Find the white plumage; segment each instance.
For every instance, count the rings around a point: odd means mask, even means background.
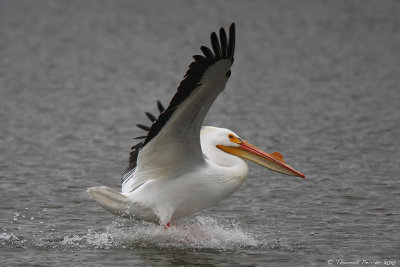
[[[230,75],[230,68],[233,62],[235,43],[235,29],[233,23],[230,28],[229,41],[224,30],[220,29],[220,41],[214,32],[211,36],[213,51],[205,47],[200,47],[205,56],[194,56],[195,60],[190,66],[176,93],[167,109],[160,108],[161,113],[157,119],[151,114],[147,115],[154,121],[143,141],[132,148],[129,166],[123,176],[121,193],[113,189],[102,186],[89,188],[89,192],[102,207],[118,215],[139,219],[158,222],[166,227],[172,221],[213,206],[236,191],[246,178],[248,173],[248,166],[244,159],[250,160],[270,169],[289,175],[304,177],[304,175],[296,171],[285,163],[280,153],[276,152],[268,154],[253,146],[228,129],[206,126],[201,126],[210,107],[216,98],[223,90]],[[142,128],[147,129],[145,126],[137,125]]]

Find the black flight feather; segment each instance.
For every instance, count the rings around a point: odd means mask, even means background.
[[[160,112],[161,114],[165,109],[160,101],[157,101],[157,105]]]
[[[224,29],[222,27],[220,30],[220,38],[222,53],[222,57],[227,57],[227,37]]]
[[[229,36],[228,53],[228,57],[233,59],[234,55],[235,47],[235,25],[233,22],[229,30]]]
[[[221,48],[219,43],[218,38],[215,32],[214,31],[211,35],[211,42],[214,53],[215,54],[217,58],[221,58],[222,56]]]
[[[141,129],[146,131],[150,131],[150,127],[140,124],[136,124],[137,127]]]
[[[148,136],[139,136],[134,138],[132,139],[144,139]]]
[[[211,59],[215,57],[213,53],[208,47],[202,46],[200,47],[202,48],[200,48],[202,52],[203,52],[206,57],[206,58],[210,58]]]
[[[194,55],[193,57],[197,63],[197,61],[205,61],[206,59],[204,56],[200,55]]]
[[[148,112],[145,112],[146,115],[151,121],[152,122],[156,121],[157,119],[154,115]]]

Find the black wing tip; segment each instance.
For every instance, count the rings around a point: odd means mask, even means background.
[[[146,135],[147,136],[141,136],[135,137],[132,139],[144,139],[148,136]]]
[[[141,129],[146,131],[150,131],[150,127],[148,126],[147,126],[140,124],[136,124],[137,127]]]
[[[164,106],[162,104],[158,99],[157,101],[157,105],[160,113],[164,112],[165,110]]]
[[[222,57],[222,52],[220,44],[216,33],[214,32],[212,32],[211,37],[211,43],[214,53],[217,59]]]
[[[207,47],[205,46],[201,46],[200,48],[204,55],[207,59],[211,59],[211,60],[215,58],[215,56],[213,52]]]
[[[229,28],[229,32],[231,36],[232,34],[234,38],[235,36],[235,31],[236,33],[235,24],[236,23],[232,22]]]
[[[193,57],[197,62],[206,60],[206,58],[202,55],[193,55]]]
[[[235,27],[235,23],[233,22],[230,26],[229,31],[229,35],[228,52],[228,57],[233,59],[235,50],[235,41],[236,37],[235,36],[236,32]]]
[[[189,69],[185,77],[187,77],[192,68],[197,70],[193,72],[199,75],[198,70],[205,66],[208,66],[214,63],[221,58],[226,59],[231,59],[233,64],[233,59],[235,47],[235,24],[233,21],[229,28],[229,36],[227,36],[225,29],[221,26],[219,33],[219,39],[215,31],[211,35],[211,44],[213,51],[209,48],[205,46],[200,47],[200,48],[204,55],[198,55],[192,56],[195,60],[189,67]],[[134,139],[145,139],[138,143],[131,148],[129,163],[128,169],[125,169],[124,174],[135,169],[137,159],[140,149],[146,145],[159,132],[171,115],[176,105],[191,93],[189,92],[182,92],[183,96],[179,95],[178,98],[176,94],[171,101],[169,106],[165,109],[161,102],[157,100],[157,106],[160,112],[160,114],[158,118],[147,112],[145,114],[153,123],[151,127],[146,126],[141,124],[137,124],[137,127],[148,132],[146,136],[140,136]],[[185,79],[178,88],[177,94],[179,94],[179,90],[186,78]],[[197,84],[197,81],[185,81],[189,83],[193,82]],[[231,75],[229,70],[226,75],[228,77]],[[173,100],[177,98],[176,102]]]
[[[129,160],[129,164],[127,168],[123,171],[122,178],[122,184],[126,178],[127,180],[127,174],[128,174],[136,168],[137,157],[138,157],[139,152],[144,145],[145,140],[148,136],[149,133],[151,129],[152,128],[141,124],[137,124],[136,126],[141,129],[147,131],[147,135],[139,136],[132,139],[134,139],[138,140],[143,139],[140,142],[132,146],[129,155],[130,155]],[[145,112],[146,116],[154,123],[157,119],[154,115],[148,112]],[[165,108],[159,100],[157,102],[157,106],[160,112],[160,114],[164,112]]]
[[[212,32],[210,37],[212,50],[205,46],[201,46],[200,48],[203,53],[207,59],[231,58],[233,62],[235,47],[235,24],[236,23],[232,22],[229,28],[229,40],[227,36],[225,29],[221,27],[219,32],[219,36],[214,32]],[[196,59],[197,62],[197,58]]]
[[[145,112],[145,114],[150,120],[152,122],[156,121],[157,119],[154,115],[148,112]]]
[[[145,112],[145,114],[152,123],[153,124],[156,120],[157,122],[157,117],[153,115],[153,114],[149,112]],[[151,125],[150,127],[142,124],[136,124],[137,127],[143,130],[149,132],[151,129]],[[157,102],[157,106],[159,110],[160,114],[164,112],[165,110],[164,106],[162,104],[158,99]],[[134,138],[135,139],[143,139],[143,137],[145,138],[148,136],[139,136]]]
[[[220,30],[220,35],[221,47],[222,57],[227,57],[227,36],[225,31],[223,27],[221,27]]]

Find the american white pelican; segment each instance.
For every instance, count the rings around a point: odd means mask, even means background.
[[[122,192],[104,186],[92,187],[87,190],[100,206],[117,215],[144,220],[158,222],[165,227],[169,227],[171,221],[194,213],[215,205],[236,191],[248,176],[248,167],[245,159],[280,173],[304,178],[305,176],[285,163],[281,154],[277,152],[269,154],[250,144],[231,130],[208,126],[202,127],[203,121],[211,105],[224,88],[231,74],[230,68],[234,61],[235,39],[235,25],[231,24],[228,39],[223,27],[219,33],[219,40],[216,33],[211,34],[212,51],[202,45],[201,50],[204,55],[196,55],[166,110],[158,101],[160,113],[158,118],[146,112],[152,123],[151,127],[137,125],[148,132],[146,136],[138,137],[145,139],[132,147],[128,167],[122,175]]]

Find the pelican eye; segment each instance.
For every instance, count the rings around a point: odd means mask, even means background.
[[[231,142],[238,144],[241,144],[242,143],[241,139],[237,137],[232,134],[228,134],[228,136]]]

